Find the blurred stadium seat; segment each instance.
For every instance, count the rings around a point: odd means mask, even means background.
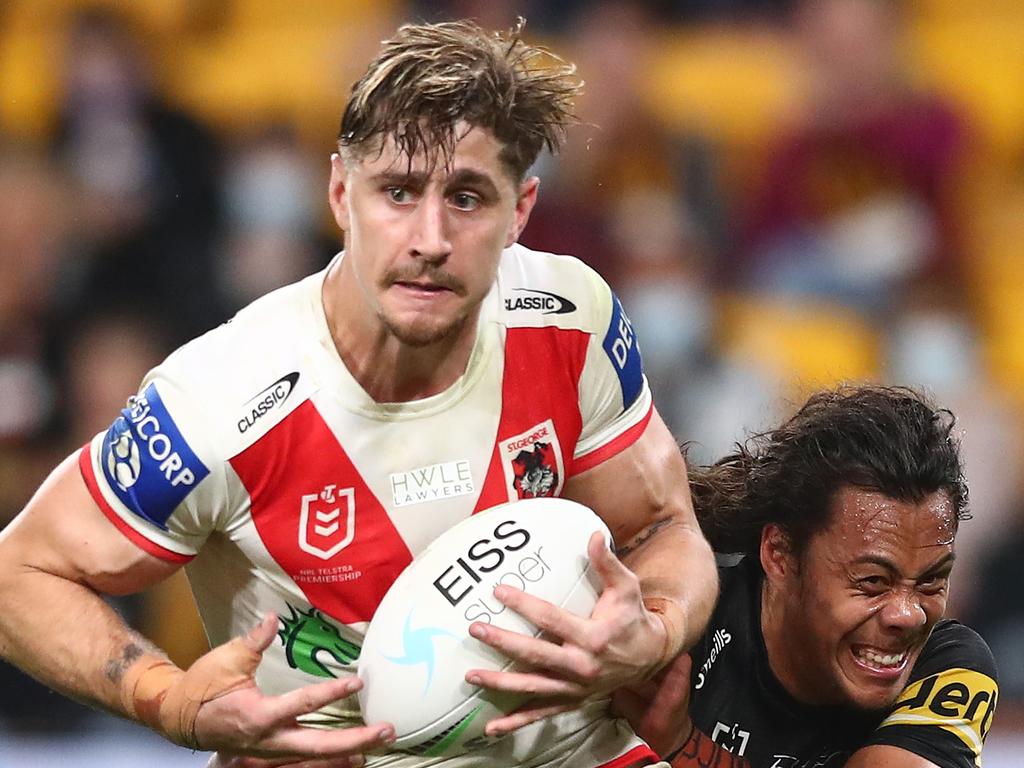
[[[846,381],[865,381],[877,377],[879,340],[871,327],[856,313],[824,303],[797,303],[768,298],[736,295],[725,298],[722,305],[720,338],[725,353],[758,364],[791,383],[794,389],[788,395],[799,400],[812,390]]]

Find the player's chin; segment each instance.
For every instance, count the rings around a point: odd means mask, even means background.
[[[399,341],[411,347],[425,347],[443,340],[456,330],[461,325],[456,318],[435,314],[425,315],[413,313],[408,313],[394,318],[389,322],[390,330]]]

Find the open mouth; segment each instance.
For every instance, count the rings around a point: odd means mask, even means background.
[[[909,656],[909,649],[898,651],[886,650],[864,645],[855,645],[850,648],[854,659],[859,666],[873,673],[888,676],[898,675],[905,669]]]

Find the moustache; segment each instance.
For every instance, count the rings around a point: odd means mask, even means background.
[[[451,291],[461,296],[465,294],[465,287],[462,282],[443,269],[435,267],[428,266],[424,268],[411,267],[403,268],[397,268],[386,273],[384,278],[387,285],[402,282],[416,282],[425,280],[431,284]]]

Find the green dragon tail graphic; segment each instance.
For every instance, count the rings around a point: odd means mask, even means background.
[[[284,627],[278,634],[285,649],[287,661],[290,667],[318,677],[336,677],[335,673],[321,662],[318,656],[321,652],[329,654],[340,664],[350,664],[358,658],[361,648],[354,643],[341,637],[338,629],[332,624],[314,607],[307,611],[298,610],[289,604],[290,618],[280,617]]]

